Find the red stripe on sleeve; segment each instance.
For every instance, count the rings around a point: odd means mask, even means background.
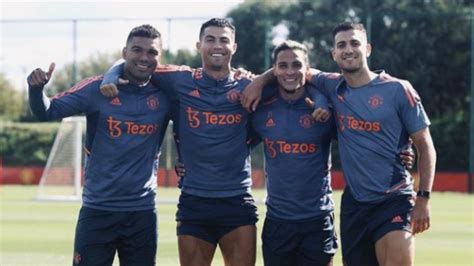
[[[406,95],[409,102],[412,107],[415,107],[416,104],[420,99],[418,94],[409,82],[405,80],[400,80],[400,82],[402,86],[404,89]]]
[[[61,93],[56,94],[53,98],[54,99],[56,99],[64,96],[75,92],[82,89],[83,88],[89,84],[98,80],[103,79],[103,76],[101,75],[99,76],[95,76],[87,78],[79,82],[75,85],[66,91]]]

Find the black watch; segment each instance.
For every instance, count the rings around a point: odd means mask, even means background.
[[[428,199],[430,199],[430,193],[432,192],[424,190],[419,190],[417,193],[417,197],[422,197]]]

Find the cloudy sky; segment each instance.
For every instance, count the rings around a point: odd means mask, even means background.
[[[50,62],[56,62],[58,69],[73,61],[74,56],[73,27],[73,19],[77,20],[76,57],[79,62],[98,52],[113,52],[121,50],[124,45],[127,34],[134,26],[146,23],[153,24],[163,35],[164,48],[169,48],[173,51],[182,48],[194,49],[194,45],[197,39],[200,24],[211,17],[223,17],[231,9],[235,7],[244,0],[190,0],[182,1],[178,0],[170,1],[157,0],[119,1],[23,1],[1,0],[0,13],[0,72],[6,73],[7,78],[19,89],[23,91],[26,87],[25,77],[36,67],[48,68]]]

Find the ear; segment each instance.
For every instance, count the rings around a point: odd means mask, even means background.
[[[333,48],[331,48],[331,54],[333,61],[336,61],[335,56],[335,49]]]
[[[367,51],[367,57],[369,57],[371,55],[372,47],[370,43],[367,43],[366,49]]]
[[[122,58],[125,59],[126,59],[127,49],[127,47],[124,47],[122,50]]]
[[[233,50],[232,55],[234,55],[236,53],[238,45],[236,44],[238,43],[234,43],[233,46]]]
[[[201,43],[199,41],[195,43],[197,44],[195,45],[197,50],[199,51],[201,47]]]

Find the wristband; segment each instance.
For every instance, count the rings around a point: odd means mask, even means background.
[[[430,191],[423,190],[419,190],[417,193],[417,197],[422,197],[428,199],[430,199]]]

